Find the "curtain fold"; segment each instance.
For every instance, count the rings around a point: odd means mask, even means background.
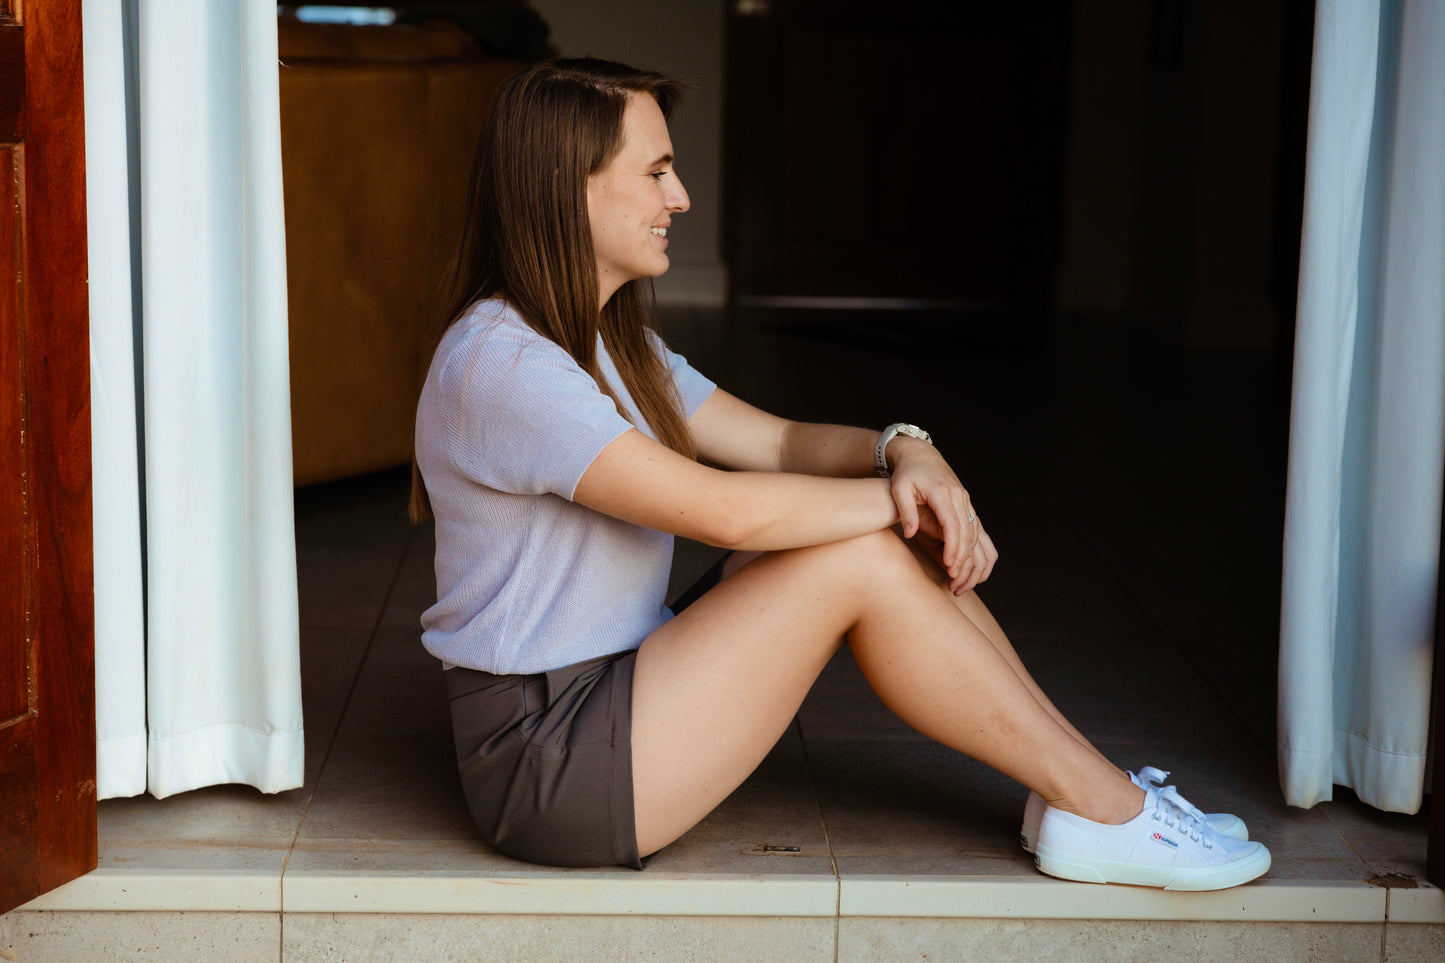
[[[1278,740],[1281,783],[1288,804],[1304,807],[1332,798],[1333,784],[1349,786],[1366,802],[1386,811],[1416,812],[1422,804],[1428,739],[1445,431],[1445,162],[1445,115],[1437,107],[1445,85],[1445,4],[1322,0],[1317,9],[1308,147],[1284,550]]]
[[[97,790],[99,798],[137,795],[146,789],[145,650],[137,434],[129,172],[125,88],[125,44],[121,5],[105,0],[82,0],[87,155],[87,198],[93,472],[97,734]]]
[[[141,309],[138,324],[144,507],[131,506],[123,524],[144,527],[145,588],[144,787],[158,797],[217,783],[245,783],[271,793],[302,785],[303,750],[290,442],[286,298],[275,5],[257,0],[131,0],[135,41],[129,52],[138,96],[128,119],[141,162],[128,175],[138,195],[139,245],[110,243],[91,259],[138,264]],[[98,712],[137,700],[134,679],[106,676],[112,647],[97,633]],[[119,584],[139,573],[118,556],[102,569],[97,551],[97,592],[131,593]],[[109,166],[128,167],[109,139],[88,145],[92,184]],[[112,776],[102,755],[101,796],[139,792],[133,773]],[[129,339],[106,369],[135,359],[136,341]],[[96,443],[97,490],[102,460],[113,456]],[[120,301],[107,296],[103,305],[120,313]],[[130,430],[131,466],[135,466],[135,430]],[[101,732],[112,732],[111,720],[100,718]],[[121,438],[124,426],[105,429]]]

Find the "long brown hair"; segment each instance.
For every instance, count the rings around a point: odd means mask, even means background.
[[[478,142],[467,201],[467,215],[459,251],[450,274],[443,332],[475,302],[488,297],[504,297],[534,330],[564,348],[628,417],[600,369],[595,345],[598,333],[637,409],[663,444],[691,458],[696,451],[670,371],[650,342],[648,331],[655,328],[656,310],[651,278],[624,284],[599,311],[597,274],[587,203],[587,179],[607,166],[622,147],[623,117],[630,95],[651,95],[668,118],[684,86],[668,76],[607,61],[587,58],[539,63],[509,78],[499,89]],[[423,481],[414,456],[410,516],[417,522],[432,514]]]

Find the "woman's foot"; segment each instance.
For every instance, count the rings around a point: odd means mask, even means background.
[[[1041,871],[1057,877],[1087,882],[1128,884],[1187,891],[1216,890],[1239,885],[1263,875],[1271,866],[1270,852],[1261,844],[1220,835],[1152,787],[1147,787],[1144,808],[1138,816],[1120,825],[1098,823],[1046,805],[1036,838],[1035,863]]]

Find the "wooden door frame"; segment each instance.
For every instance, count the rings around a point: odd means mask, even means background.
[[[6,54],[6,93],[0,93],[0,200],[0,262],[0,356],[4,365],[7,464],[0,474],[0,500],[14,510],[3,516],[6,547],[15,547],[19,586],[12,581],[0,602],[7,626],[20,627],[24,639],[9,638],[6,667],[25,676],[17,711],[1,723],[0,785],[33,787],[28,802],[7,790],[5,858],[0,880],[0,912],[96,868],[97,860],[93,554],[83,75],[81,52],[81,0],[0,0],[0,50]]]

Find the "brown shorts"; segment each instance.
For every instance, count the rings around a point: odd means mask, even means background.
[[[446,671],[455,745],[463,789],[474,820],[488,842],[504,854],[536,863],[572,867],[621,865],[641,869],[635,829],[631,744],[632,687],[636,650],[605,656],[535,675],[499,675],[458,667]],[[671,607],[678,613],[721,580],[725,556]]]
[[[631,693],[636,651],[597,658],[537,675],[498,675],[457,667],[446,671],[454,737],[461,780],[471,814],[487,841],[502,853],[531,862],[572,867],[622,865],[641,869],[634,820],[631,754]]]

